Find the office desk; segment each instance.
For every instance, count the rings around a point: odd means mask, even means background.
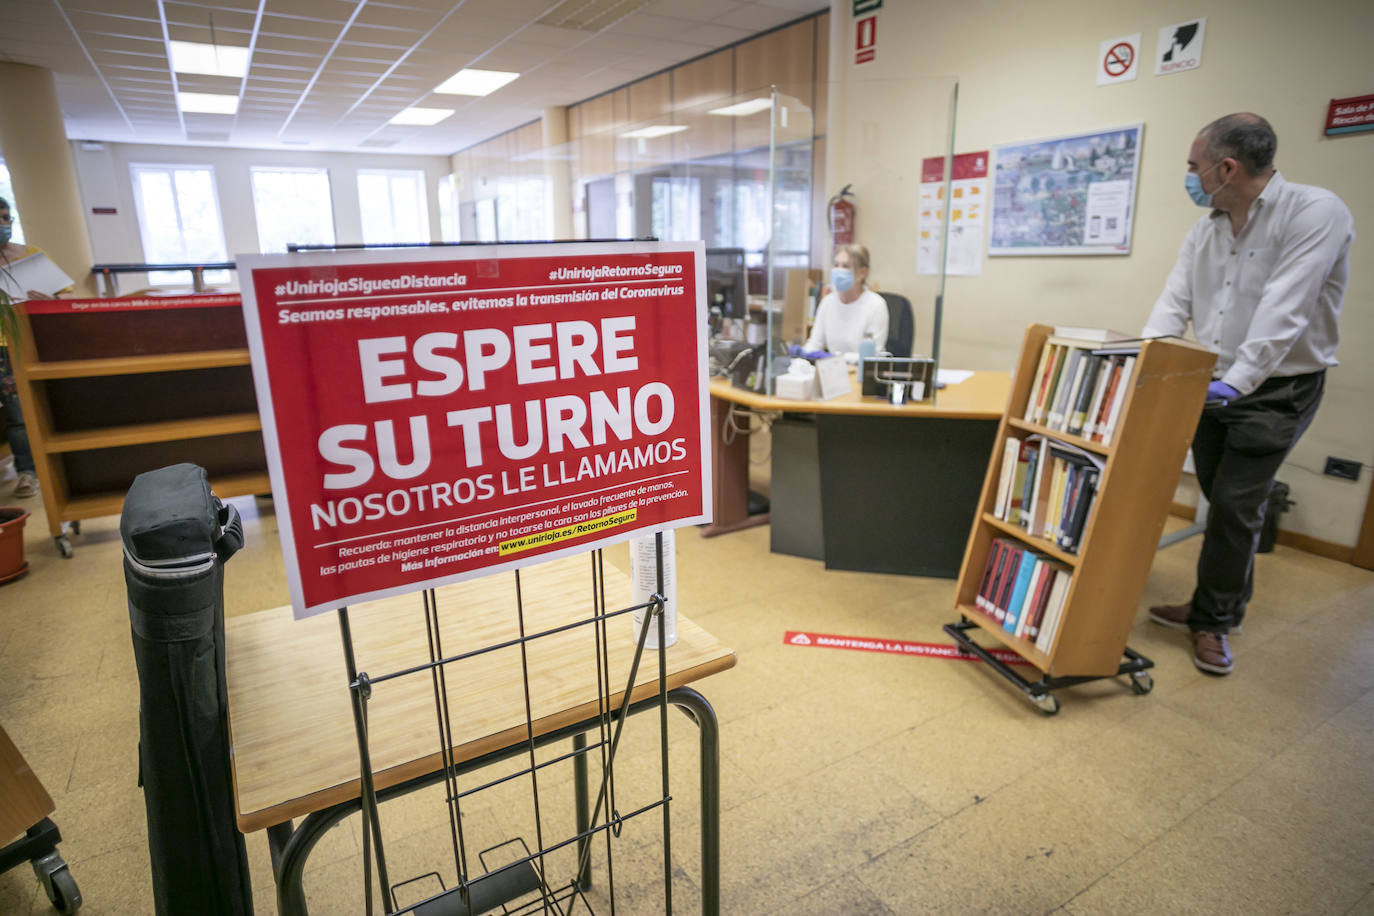
[[[268,828],[282,912],[305,911],[301,877],[304,860],[324,830],[361,807],[358,752],[337,617],[331,613],[296,622],[286,607],[226,619],[227,671],[232,756],[239,828],[245,832]],[[520,645],[515,645],[445,666],[455,762],[468,770],[528,750]],[[437,738],[434,688],[428,671],[374,685],[368,707],[371,760],[380,800],[442,780],[443,768]],[[593,627],[581,626],[525,643],[530,683],[530,711],[536,739],[553,741],[595,730],[599,711]],[[715,912],[718,895],[718,753],[714,712],[700,695],[683,685],[734,666],[735,654],[689,620],[678,616],[679,641],[666,652],[668,700],[690,714],[701,730],[702,770],[704,911]],[[443,658],[519,638],[514,575],[506,573],[438,589]],[[349,613],[358,671],[377,676],[425,662],[429,658],[420,594],[356,606]],[[528,568],[520,574],[526,633],[531,634],[592,616],[590,560],[584,554]],[[630,614],[607,621],[612,709],[622,700],[634,650]],[[630,698],[641,707],[657,708],[658,655],[646,649]],[[631,605],[628,578],[605,564],[606,609],[614,611]],[[585,793],[579,793],[579,809],[585,811]],[[293,830],[292,818],[307,817]]]
[[[824,560],[827,568],[955,578],[958,572],[999,421],[1010,392],[1010,372],[979,372],[938,392],[938,407],[922,401],[895,407],[880,398],[864,398],[852,373],[850,393],[833,399],[801,401],[766,396],[736,388],[721,378],[710,382],[713,448],[714,522],[704,534],[721,533],[751,524],[747,509],[748,436],[726,443],[721,435],[731,407],[805,416],[808,420],[775,422],[771,523],[775,550]]]

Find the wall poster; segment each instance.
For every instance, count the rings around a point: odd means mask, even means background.
[[[992,221],[989,255],[1129,254],[1143,132],[1143,123],[1125,127],[998,146],[994,150]]]
[[[710,485],[703,244],[637,242],[366,250],[239,256],[243,309],[291,600],[297,617],[544,561],[661,530],[710,520]]]

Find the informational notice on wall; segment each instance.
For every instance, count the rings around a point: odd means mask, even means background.
[[[989,255],[1129,254],[1144,124],[997,146],[994,150]]]
[[[984,228],[988,206],[988,151],[955,154],[952,165],[949,210],[950,219],[945,272],[949,275],[977,276],[981,274]],[[938,274],[940,241],[945,237],[943,222],[945,212],[944,189],[944,156],[922,159],[922,174],[919,193],[917,272],[923,274]]]
[[[578,553],[637,535],[711,520],[703,245],[699,243],[564,243],[239,256],[244,314],[292,605],[297,617]]]

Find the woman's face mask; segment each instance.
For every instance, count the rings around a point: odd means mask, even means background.
[[[852,288],[855,281],[853,272],[850,268],[834,267],[831,272],[831,284],[838,292],[842,293],[846,292]]]
[[[10,242],[12,235],[12,227],[6,224],[4,225],[0,225],[0,245],[7,244]]]

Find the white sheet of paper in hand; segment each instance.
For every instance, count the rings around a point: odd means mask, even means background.
[[[0,262],[0,285],[13,299],[22,300],[30,298],[29,291],[54,294],[72,285],[73,281],[41,251],[5,264]]]

